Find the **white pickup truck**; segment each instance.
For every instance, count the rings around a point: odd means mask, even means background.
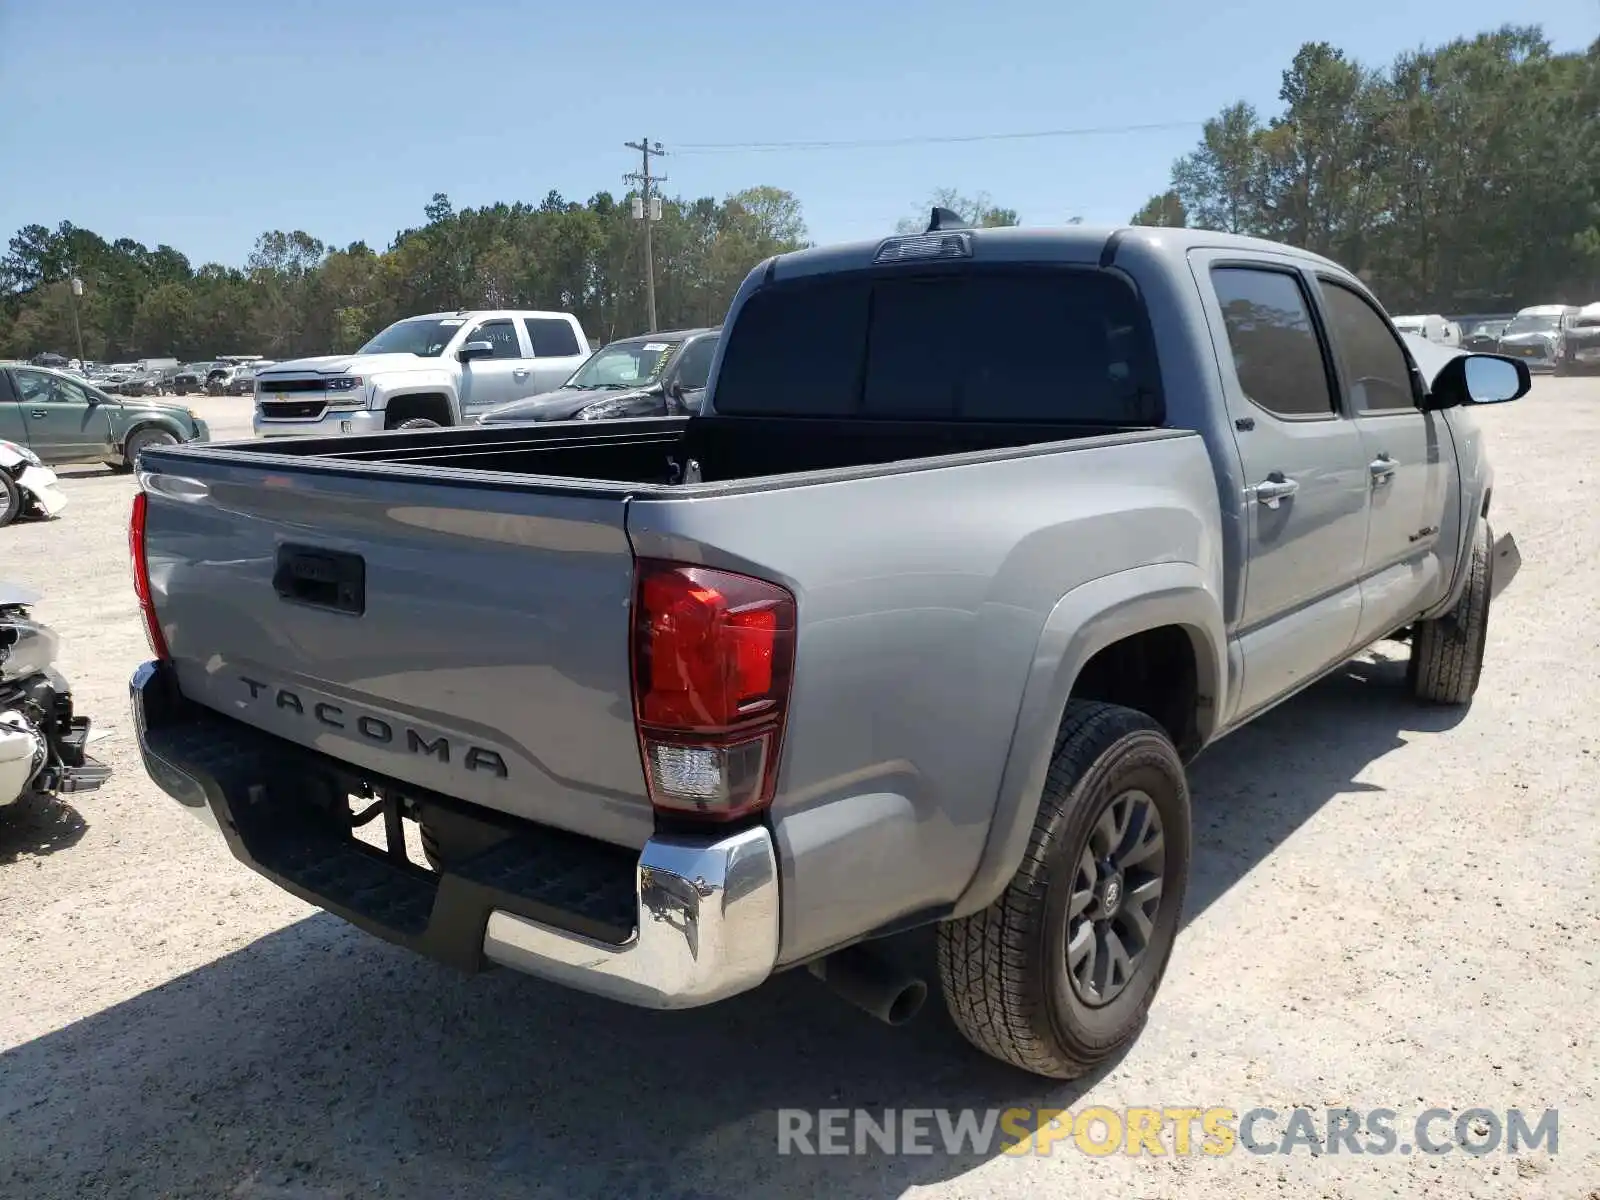
[[[254,430],[261,437],[370,433],[374,431],[462,425],[490,408],[558,387],[589,357],[589,340],[576,316],[554,311],[462,311],[417,316],[391,324],[354,354],[306,358],[277,364],[256,376]]]

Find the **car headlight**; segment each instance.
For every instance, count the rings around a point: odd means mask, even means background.
[[[574,415],[575,420],[597,420],[614,418],[620,415],[620,408],[612,403],[597,403],[584,408]]]
[[[364,384],[361,377],[344,376],[334,378],[328,381],[327,391],[331,392],[352,391],[359,388]]]
[[[28,448],[13,443],[9,443],[17,452],[20,458],[26,463],[34,467],[43,467],[43,463],[39,456]]]

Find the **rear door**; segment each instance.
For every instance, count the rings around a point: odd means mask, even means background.
[[[522,322],[532,355],[532,391],[523,394],[534,394],[559,388],[583,362],[587,355],[580,343],[572,322],[560,317],[524,317]]]
[[[1356,641],[1363,644],[1391,632],[1436,598],[1448,581],[1448,568],[1441,558],[1440,535],[1448,489],[1447,473],[1453,469],[1453,444],[1438,414],[1421,412],[1421,390],[1413,376],[1410,359],[1390,325],[1371,300],[1341,280],[1324,275],[1318,279],[1320,297],[1335,357],[1347,411],[1351,413],[1363,445],[1371,503],[1362,573],[1362,613]]]
[[[7,440],[25,447],[30,445],[25,421],[10,374],[7,370],[0,368],[0,440]]]
[[[326,468],[264,454],[172,459],[153,451],[142,460],[150,473],[147,542],[153,597],[184,695],[236,719],[374,773],[503,812],[635,849],[653,830],[632,716],[628,626],[633,564],[621,494],[520,486],[511,480],[428,482],[407,471],[330,462]]]
[[[1246,715],[1300,685],[1346,653],[1355,640],[1360,612],[1360,580],[1366,545],[1368,486],[1360,434],[1336,402],[1335,380],[1311,299],[1311,283],[1293,259],[1246,259],[1206,251],[1193,258],[1212,325],[1230,417],[1247,484],[1244,497],[1248,556],[1238,642],[1245,666],[1235,716]]]
[[[91,403],[90,392],[75,382],[48,371],[19,367],[13,370],[30,446],[39,457],[49,462],[71,462],[107,458],[112,452],[110,423],[98,404]]]
[[[538,389],[533,382],[532,363],[529,359],[516,323],[509,318],[498,318],[485,321],[463,339],[461,345],[476,341],[487,341],[495,347],[492,357],[471,360],[461,364],[460,398],[464,416],[473,416],[489,408],[535,393]]]

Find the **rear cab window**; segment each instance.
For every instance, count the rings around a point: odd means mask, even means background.
[[[1127,279],[1110,272],[1078,268],[1026,269],[965,267],[940,271],[847,274],[783,282],[756,291],[741,308],[728,331],[713,402],[718,415],[1077,424],[1147,427],[1163,424],[1165,413],[1153,345],[1142,301]]]

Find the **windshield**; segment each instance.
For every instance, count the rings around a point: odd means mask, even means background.
[[[213,365],[209,362],[194,362],[186,365],[182,370],[187,373],[199,373],[207,370]]]
[[[1506,329],[1507,321],[1490,321],[1478,324],[1470,330],[1470,334],[1474,336],[1497,337]]]
[[[618,389],[647,386],[657,381],[681,343],[681,339],[616,343],[603,349],[588,360],[563,386],[580,389]]]
[[[1502,336],[1533,332],[1556,332],[1559,327],[1557,318],[1546,316],[1520,316],[1508,323]]]
[[[439,357],[465,322],[465,318],[415,318],[400,321],[388,327],[359,349],[360,354],[408,353],[423,357]]]

